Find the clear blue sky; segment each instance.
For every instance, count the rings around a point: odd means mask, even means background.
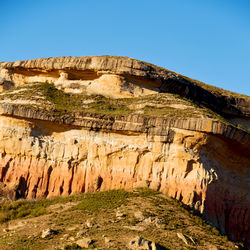
[[[104,55],[115,55],[126,56],[147,61],[196,79],[230,90],[245,94],[250,95],[250,0],[245,0],[0,0],[0,61],[23,60],[44,57],[67,56]]]

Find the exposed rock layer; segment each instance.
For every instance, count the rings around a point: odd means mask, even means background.
[[[224,232],[228,232],[233,239],[247,239],[249,235],[248,222],[250,217],[249,208],[249,184],[245,177],[249,175],[249,136],[245,134],[245,144],[238,141],[243,135],[230,139],[216,133],[212,134],[186,129],[183,122],[181,129],[170,125],[171,123],[163,129],[151,133],[138,123],[130,121],[121,126],[117,126],[114,130],[104,128],[105,121],[101,127],[101,121],[84,121],[89,125],[85,127],[62,124],[34,119],[26,119],[10,116],[0,116],[1,135],[0,150],[1,155],[0,168],[0,180],[11,190],[15,190],[13,196],[33,198],[66,195],[79,192],[89,192],[119,188],[131,189],[137,187],[149,187],[160,191],[189,205],[203,214]]]
[[[212,119],[192,118],[163,118],[145,117],[141,115],[107,116],[81,112],[64,115],[57,115],[25,105],[0,104],[0,170],[1,192],[13,198],[27,197],[32,198],[49,197],[61,195],[66,196],[74,193],[123,188],[130,189],[137,187],[151,187],[183,202],[203,214],[215,225],[235,240],[243,240],[249,244],[250,234],[249,230],[250,212],[249,178],[250,168],[250,135],[245,131]],[[235,119],[244,119],[249,123],[249,98],[225,96],[210,92],[172,72],[129,58],[99,57],[85,57],[83,58],[52,58],[0,64],[3,86],[21,85],[37,80],[41,81],[48,80],[67,91],[76,91],[80,86],[73,88],[71,80],[82,86],[88,81],[92,85],[110,82],[101,92],[105,94],[112,84],[118,84],[110,92],[119,97],[138,96],[153,92],[168,91],[180,94],[214,109],[225,115],[231,114]],[[83,90],[91,94],[93,89],[87,87]]]
[[[234,116],[250,116],[250,98],[246,96],[242,96],[236,95],[232,96],[230,92],[222,92],[216,87],[214,91],[210,91],[188,78],[182,76],[176,73],[135,59],[124,57],[101,56],[71,57],[45,58],[32,60],[0,63],[0,77],[4,89],[16,85],[21,85],[27,83],[45,81],[51,82],[64,89],[71,92],[84,92],[102,94],[121,97],[138,96],[154,92],[165,92],[176,93],[205,105],[222,114]],[[100,81],[100,77],[105,78]],[[110,85],[106,83],[114,82]]]

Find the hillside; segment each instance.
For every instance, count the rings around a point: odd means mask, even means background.
[[[203,220],[189,212],[177,202],[173,200],[165,198],[156,192],[145,190],[136,190],[131,193],[120,190],[115,191],[99,192],[93,194],[83,195],[76,195],[65,198],[60,198],[47,200],[33,201],[2,202],[1,209],[1,228],[5,231],[0,237],[0,249],[81,249],[81,239],[89,239],[89,249],[128,249],[132,246],[131,242],[139,237],[156,243],[157,249],[235,249],[241,247],[229,241],[225,236],[221,236],[218,231],[207,224]],[[47,237],[44,232],[48,230]]]
[[[0,79],[2,90],[0,97],[0,181],[1,186],[0,191],[3,196],[14,200],[22,198],[35,199],[46,198],[117,189],[133,190],[137,188],[148,188],[158,191],[181,202],[199,214],[234,241],[242,241],[249,246],[250,233],[249,228],[250,208],[249,180],[250,170],[250,97],[217,88],[145,62],[123,57],[100,56],[102,57],[71,57],[45,58],[32,60],[0,63]]]

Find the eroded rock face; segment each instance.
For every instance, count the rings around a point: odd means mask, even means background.
[[[6,62],[0,62],[0,83],[3,90],[8,89],[14,86],[37,82],[46,82],[53,83],[59,88],[72,93],[101,94],[106,96],[115,98],[141,96],[159,92],[168,92],[177,94],[190,99],[207,106],[220,113],[227,115],[239,117],[246,116],[250,117],[250,98],[246,96],[242,96],[238,95],[234,96],[229,92],[222,91],[218,88],[204,88],[204,85],[200,85],[191,79],[163,68],[141,61],[127,57],[105,56],[87,56],[85,57],[68,57],[44,58],[24,61]]]
[[[245,177],[249,175],[249,146],[241,144],[235,140],[227,139],[218,135],[211,135],[206,133],[170,127],[171,132],[164,136],[158,135],[151,135],[143,132],[131,133],[127,131],[97,131],[80,127],[53,123],[48,121],[15,118],[6,116],[0,116],[0,151],[1,155],[0,166],[0,180],[10,188],[15,185],[17,198],[22,197],[35,198],[59,196],[66,196],[73,193],[124,188],[129,189],[140,187],[149,187],[160,191],[185,203],[204,214],[217,226],[223,231],[229,233],[233,239],[249,238],[248,224],[249,218],[249,183]]]
[[[58,114],[34,107],[32,102],[23,104],[24,100],[1,101],[0,109],[0,192],[10,198],[44,198],[56,196],[66,196],[75,193],[124,188],[129,189],[140,187],[150,187],[181,201],[199,212],[234,240],[242,240],[249,244],[250,234],[249,228],[250,214],[250,186],[249,182],[250,168],[250,134],[245,130],[237,128],[227,123],[204,116],[185,118],[177,117],[148,117],[138,114],[110,116],[83,112],[74,112]],[[226,116],[230,115],[232,121],[240,121],[245,128],[249,127],[250,102],[248,97],[223,96],[221,93],[211,92],[187,80],[175,73],[134,59],[115,57],[92,57],[72,58],[65,57],[33,60],[0,64],[3,89],[31,83],[48,81],[67,92],[91,94],[102,94],[109,97],[135,97],[165,91],[181,95],[213,109]]]
[[[131,97],[135,97],[160,92],[160,82],[155,79],[145,81],[145,79],[139,79],[147,76],[148,72],[147,66],[141,62],[130,58],[108,57],[84,57],[80,58],[68,57],[62,57],[60,58],[52,58],[37,60],[32,60],[24,62],[6,63],[2,63],[0,66],[2,69],[0,73],[3,89],[9,88],[11,83],[16,86],[37,82],[47,82],[52,83],[57,87],[66,91],[64,92],[90,94],[100,94],[105,96],[114,98]],[[156,78],[156,73],[154,75]]]

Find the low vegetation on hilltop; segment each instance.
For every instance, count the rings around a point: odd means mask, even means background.
[[[132,192],[128,192],[121,190],[116,190],[94,193],[73,195],[65,198],[57,198],[45,200],[31,200],[9,201],[3,200],[0,204],[1,221],[0,226],[4,233],[0,234],[0,249],[82,249],[77,244],[78,240],[85,237],[91,238],[92,242],[89,247],[100,249],[125,249],[130,240],[139,235],[144,238],[155,242],[160,245],[165,249],[209,249],[209,247],[218,247],[221,249],[231,249],[235,247],[234,243],[228,241],[226,237],[221,235],[218,230],[212,227],[199,217],[184,208],[181,203],[168,198],[164,197],[159,193],[148,189],[139,189]],[[41,238],[42,231],[48,228],[57,233]],[[186,242],[178,237],[177,233],[184,236]]]
[[[222,116],[205,107],[200,106],[187,99],[183,98],[176,94],[165,93],[161,93],[139,97],[115,99],[109,98],[99,95],[70,94],[56,88],[53,84],[45,83],[37,83],[33,84],[27,85],[10,90],[0,94],[0,103],[11,103],[23,105],[30,105],[39,109],[43,109],[52,112],[64,114],[70,112],[87,112],[107,115],[112,116],[118,115],[139,114],[148,117],[169,117],[176,118],[199,117],[207,117],[224,122],[228,122]]]

